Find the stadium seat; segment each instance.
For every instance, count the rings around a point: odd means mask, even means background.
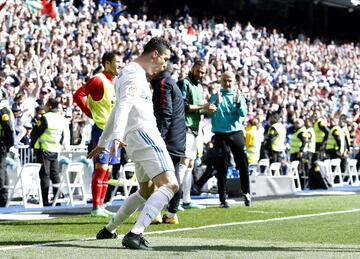
[[[269,170],[269,174],[272,176],[280,176],[281,174],[280,169],[281,171],[281,163],[277,162],[273,162],[275,163],[270,164]]]
[[[34,207],[43,207],[43,203],[42,199],[40,183],[39,172],[41,168],[41,164],[37,163],[27,163],[22,166],[20,172],[17,177],[10,189],[11,190],[9,196],[8,202],[6,207],[9,207],[14,197],[16,190],[20,187],[22,199],[22,203],[25,208]],[[37,202],[28,202],[31,201],[36,201]]]
[[[120,186],[123,187],[124,192],[124,196],[126,199],[129,195],[133,187],[137,187],[140,185],[139,184],[136,177],[135,170],[135,163],[133,162],[128,162],[120,168],[120,177],[118,180],[110,181],[109,184],[111,184],[115,186],[110,201],[111,202],[113,201],[116,195],[117,191]],[[126,179],[126,172],[133,172],[133,174],[130,179]]]
[[[298,169],[299,165],[299,161],[292,161],[290,164],[290,168],[289,175],[292,176],[294,185],[296,191],[300,191],[302,190],[301,187],[299,174]]]
[[[355,159],[348,159],[347,168],[343,178],[343,181],[354,186],[356,186],[360,185],[360,183],[358,173],[356,168],[357,162],[357,160]]]
[[[260,175],[270,175],[269,168],[270,164],[270,160],[268,159],[260,159],[257,165],[257,171],[258,171]],[[264,169],[261,168],[264,167]]]
[[[249,167],[249,174],[250,176],[253,175],[255,176],[259,174],[258,168],[256,167],[258,167],[257,164],[249,164],[248,169]]]
[[[66,202],[66,204],[73,206],[77,204],[82,204],[86,205],[86,196],[85,192],[83,174],[84,176],[85,167],[84,163],[80,162],[70,162],[69,164],[65,165],[61,175],[61,179],[59,184],[52,186],[58,188],[58,191],[55,196],[53,200],[52,207],[56,206],[57,203]],[[60,193],[64,195],[63,199],[59,197]],[[77,197],[80,196],[80,198],[75,201],[75,197]]]
[[[334,187],[343,186],[343,181],[341,169],[340,163],[341,165],[341,159],[331,159],[330,162],[328,169],[330,170],[330,175],[333,188]]]

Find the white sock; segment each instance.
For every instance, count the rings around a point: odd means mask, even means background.
[[[179,174],[180,182],[179,184],[181,185],[183,182],[186,171],[188,167],[186,165],[179,163],[176,165],[176,169]]]
[[[191,201],[191,197],[190,195],[192,183],[192,169],[187,169],[185,174],[182,187],[183,193],[183,203],[190,203]]]
[[[139,216],[134,226],[131,231],[132,232],[136,234],[138,234],[143,233],[145,228],[150,225],[150,224],[155,217],[160,213],[164,206],[166,204],[170,201],[174,194],[173,191],[168,188],[164,186],[162,186],[156,191],[152,194],[146,202],[144,207]]]
[[[146,201],[140,194],[138,190],[136,192],[130,195],[124,202],[117,212],[106,226],[107,230],[108,230],[113,233],[114,233],[119,224],[120,224],[133,214],[139,207],[143,205]]]

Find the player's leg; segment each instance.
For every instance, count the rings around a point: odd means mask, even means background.
[[[140,189],[126,198],[124,202],[108,224],[97,234],[97,239],[111,239],[117,237],[116,232],[117,227],[134,213],[139,208],[145,203],[147,198],[152,194],[154,190],[154,184],[150,181],[146,181],[148,182],[139,183]]]
[[[183,202],[182,207],[185,209],[198,209],[205,208],[205,206],[203,206],[192,203],[191,198],[191,190],[193,179],[193,173],[194,161],[197,155],[197,146],[196,139],[195,135],[191,132],[187,132],[186,137],[186,143],[185,158],[181,160],[181,163],[187,164],[187,168],[186,168],[182,184],[182,188]]]
[[[234,156],[234,159],[236,166],[240,173],[241,184],[241,188],[244,198],[245,202],[244,202],[246,206],[251,206],[250,184],[249,181],[248,160],[246,150],[245,142],[245,138],[242,130],[229,135],[228,139],[228,143]]]
[[[124,238],[122,244],[126,247],[134,249],[151,249],[146,241],[143,237],[143,233],[146,227],[150,225],[151,221],[158,215],[166,204],[171,200],[173,196],[178,190],[178,184],[174,172],[174,167],[171,158],[167,151],[165,144],[158,131],[151,132],[139,131],[133,137],[136,142],[137,149],[131,152],[134,160],[139,162],[144,170],[143,176],[136,171],[139,182],[144,182],[151,179],[154,184],[157,188],[155,192],[152,193],[145,203],[143,208],[135,224],[132,229]],[[141,194],[144,195],[148,194],[140,190]]]
[[[165,223],[172,224],[179,224],[179,221],[177,215],[176,215],[180,201],[181,195],[181,186],[180,188],[179,186],[179,191],[175,193],[172,199],[170,200],[169,204],[168,213],[165,214],[163,218],[163,222]],[[179,166],[178,166],[180,159],[180,157],[175,156],[171,155],[171,158],[175,167],[175,174],[177,181],[179,185],[180,186],[180,179],[178,170]]]

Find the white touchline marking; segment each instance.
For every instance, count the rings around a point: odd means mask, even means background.
[[[360,208],[358,209],[354,209],[350,210],[340,211],[325,212],[313,214],[308,214],[292,216],[277,218],[273,218],[261,220],[257,220],[240,222],[234,222],[221,224],[217,224],[201,226],[197,227],[181,228],[177,229],[167,230],[148,232],[144,233],[144,235],[150,235],[170,233],[176,232],[197,230],[211,228],[222,227],[226,226],[243,225],[261,223],[276,221],[280,221],[296,219],[329,215],[344,214],[348,213],[359,212]],[[12,246],[8,247],[0,247],[0,251],[13,250],[28,248],[37,247],[41,247],[50,245],[66,243],[76,241],[84,241],[95,240],[95,238],[82,238],[84,239],[73,240],[69,240],[57,242],[52,242],[40,244]],[[118,236],[122,237],[123,235]]]
[[[311,217],[315,217],[327,215],[344,214],[348,213],[359,212],[360,208],[359,209],[355,209],[343,211],[326,212],[314,214],[308,214],[300,215],[285,217],[277,218],[273,218],[261,220],[248,221],[240,222],[234,222],[221,224],[217,224],[202,226],[189,228],[185,228],[168,230],[149,232],[144,233],[144,235],[160,234],[167,233],[175,232],[188,231],[203,229],[220,227],[229,226],[239,225],[252,224],[268,222],[275,221],[280,221],[287,220],[304,218]]]

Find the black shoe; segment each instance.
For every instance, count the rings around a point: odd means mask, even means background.
[[[152,248],[147,240],[146,241],[142,234],[135,234],[131,232],[128,232],[124,237],[122,241],[122,245],[127,248],[141,250],[152,250]]]
[[[118,237],[116,233],[112,233],[104,227],[104,228],[99,231],[96,236],[96,239],[117,239],[117,237]]]
[[[248,192],[247,194],[244,194],[244,202],[245,206],[246,206],[250,207],[251,205],[251,196]]]
[[[43,206],[45,207],[49,207],[52,206],[52,203],[47,202],[43,202]]]
[[[226,201],[225,202],[221,202],[219,207],[222,208],[230,208],[230,207]]]

